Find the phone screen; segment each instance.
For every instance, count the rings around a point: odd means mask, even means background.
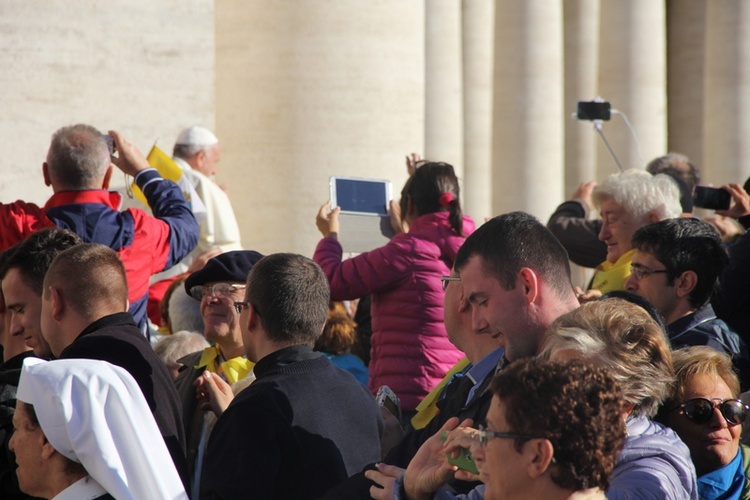
[[[390,196],[389,182],[376,180],[341,178],[335,177],[332,180],[332,203],[339,207],[342,212],[365,214],[388,215],[388,204]]]

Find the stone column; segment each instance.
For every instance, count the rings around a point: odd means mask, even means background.
[[[492,109],[493,77],[494,0],[464,0],[462,4],[463,78],[464,129],[463,133],[464,157],[463,205],[465,213],[473,217],[476,223],[481,223],[485,218],[494,215],[492,211]]]
[[[461,38],[461,0],[425,0],[425,148],[424,155],[427,159],[451,163],[457,170],[457,175],[463,175],[463,136]]]
[[[389,0],[377,2],[352,2],[348,0],[327,0],[292,2],[277,0],[228,0],[216,3],[217,85],[217,133],[223,142],[222,181],[230,183],[230,196],[240,224],[244,247],[262,252],[291,251],[311,255],[320,236],[314,222],[318,207],[328,199],[329,175],[391,179],[397,197],[406,179],[404,156],[411,151],[423,151],[424,89],[424,3]]]
[[[747,28],[750,22],[750,5],[744,2],[707,2],[706,68],[705,79],[705,106],[703,111],[705,140],[702,170],[704,181],[719,185],[728,182],[743,183],[750,173],[750,115],[744,111],[750,107],[750,35]]]
[[[562,2],[530,2],[523,0],[503,0],[496,3],[493,133],[493,212],[497,214],[515,210],[525,210],[546,221],[559,201],[563,188],[563,59]]]
[[[667,82],[668,96],[668,150],[685,154],[701,169],[704,164],[703,155],[704,145],[703,126],[706,68],[707,2],[703,0],[692,0],[687,2],[679,0],[667,0],[667,52],[668,74]]]
[[[612,103],[613,107],[625,113],[633,126],[640,144],[640,152],[636,141],[621,116],[613,115],[612,120],[604,125],[604,133],[624,168],[643,168],[648,161],[666,153],[666,27],[664,3],[651,0],[602,0],[599,67],[601,96]],[[599,178],[617,171],[617,166],[602,143],[599,148]]]
[[[600,140],[593,128],[592,123],[587,121],[579,121],[572,117],[576,111],[578,101],[590,101],[598,96],[597,88],[600,6],[600,0],[567,0],[563,3],[565,66],[564,120],[565,140],[565,181],[564,198],[568,199],[582,182],[596,180],[596,142]]]

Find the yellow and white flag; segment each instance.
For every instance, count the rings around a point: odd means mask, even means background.
[[[206,217],[207,210],[201,199],[197,194],[194,187],[188,180],[181,169],[174,161],[171,157],[155,145],[154,145],[147,156],[148,163],[160,173],[162,177],[176,183],[181,188],[184,198],[190,205],[193,213],[199,223]],[[148,202],[139,187],[133,182],[131,186],[134,196],[142,203],[148,207]]]

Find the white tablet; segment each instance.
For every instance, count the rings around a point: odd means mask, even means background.
[[[387,216],[389,212],[389,204],[392,197],[390,181],[386,180],[342,177],[332,176],[330,180],[330,190],[331,208],[340,207],[342,213],[362,215]]]

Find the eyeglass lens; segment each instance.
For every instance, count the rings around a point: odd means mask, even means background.
[[[703,398],[698,398],[687,401],[684,405],[684,412],[686,417],[693,422],[697,424],[702,424],[708,422],[712,418],[714,406],[718,406],[722,415],[729,424],[734,425],[744,422],[747,412],[744,404],[739,400],[733,399],[725,400],[718,404]]]
[[[226,283],[218,283],[211,286],[196,286],[191,289],[191,295],[195,298],[200,300],[207,295],[211,294],[213,295],[230,296],[237,287]]]

